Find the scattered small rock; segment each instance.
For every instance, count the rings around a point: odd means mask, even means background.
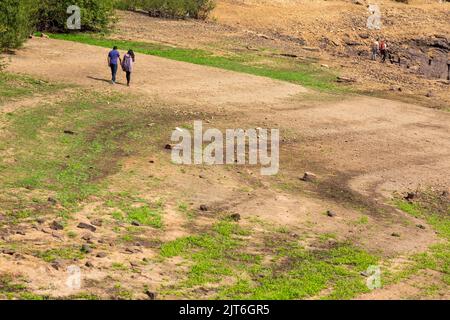
[[[391,235],[391,236],[396,237],[400,237],[400,234],[396,232],[393,232]]]
[[[60,240],[64,239],[62,238],[64,237],[60,234],[56,232],[53,232],[51,233],[52,237],[59,239]]]
[[[88,233],[84,234],[81,238],[83,240],[88,241],[92,239],[92,235]]]
[[[364,1],[360,0],[353,0],[352,3],[358,5],[365,5]]]
[[[53,261],[51,264],[52,267],[56,270],[60,270],[63,266],[63,264],[61,260],[57,259],[58,260]]]
[[[86,223],[80,222],[77,226],[78,228],[90,230],[91,232],[95,232],[96,231],[96,227],[95,227],[91,225]]]
[[[428,91],[425,95],[425,96],[431,98],[429,97],[434,97],[434,93],[432,91]]]
[[[103,258],[107,256],[108,255],[104,252],[99,252],[96,256],[96,257],[101,258]]]
[[[200,210],[203,211],[208,211],[208,207],[204,204],[203,204],[201,205],[200,206]]]
[[[137,221],[133,221],[130,223],[134,226],[141,226],[141,224]]]
[[[16,252],[12,249],[3,249],[1,252],[4,254],[8,255],[12,255]]]
[[[415,226],[421,229],[425,229],[425,226],[421,224],[418,224]]]
[[[136,262],[132,261],[130,261],[130,265],[133,267],[137,267],[140,265]]]
[[[142,249],[138,248],[127,247],[126,249],[125,247],[125,252],[130,253],[138,253],[142,252]]]
[[[51,230],[50,230],[46,228],[42,228],[40,231],[44,232],[42,233],[51,234],[52,233]]]
[[[231,213],[230,217],[233,221],[238,222],[241,218],[240,214],[236,213],[232,214]]]
[[[61,223],[57,221],[53,221],[50,225],[50,229],[55,230],[63,230],[64,228],[64,227]]]
[[[103,220],[101,219],[95,219],[91,221],[91,224],[95,226],[100,227],[102,226]]]
[[[362,271],[361,273],[360,271],[360,275],[365,276],[363,277],[368,277],[369,275],[366,271]]]
[[[392,91],[397,91],[401,92],[402,90],[403,89],[399,86],[394,86],[394,85],[390,87],[389,90]]]
[[[340,83],[353,83],[357,81],[355,79],[341,76],[338,76],[336,81]]]
[[[149,300],[156,300],[157,297],[157,293],[149,291],[150,290],[146,290],[145,293],[149,298]]]
[[[282,53],[279,55],[286,57],[295,58],[299,57],[295,54],[289,53]]]
[[[81,248],[81,252],[86,253],[90,253],[92,252],[92,248],[88,245],[87,244],[83,244]]]
[[[310,172],[305,172],[303,176],[299,179],[306,182],[312,182],[317,180],[317,176],[314,173]]]
[[[56,205],[57,204],[57,200],[51,197],[48,197],[47,201],[53,205]]]
[[[201,175],[200,173],[199,178],[205,179],[206,178],[202,173]]]
[[[16,234],[20,235],[24,235],[23,236],[27,234],[22,230],[18,230],[17,229]]]
[[[18,253],[16,253],[15,252],[14,257],[16,260],[22,260],[26,258],[22,255],[23,254]]]
[[[320,48],[314,47],[309,47],[306,46],[302,47],[303,50],[315,52],[320,52]]]
[[[336,213],[335,212],[331,210],[327,210],[327,216],[330,217],[335,217],[336,215]]]
[[[66,134],[73,135],[76,133],[74,131],[70,130],[64,130],[65,135]]]
[[[38,224],[43,224],[45,221],[45,219],[43,218],[40,218],[36,219],[36,220]]]
[[[85,264],[86,267],[91,268],[94,266],[90,261],[87,261]]]
[[[155,161],[153,160],[148,160],[150,161],[148,162],[153,164]]]
[[[165,147],[166,150],[172,150],[173,149],[173,145],[169,144],[166,144]]]
[[[409,201],[413,200],[416,196],[417,195],[413,192],[408,192],[406,196],[403,198],[408,201]]]

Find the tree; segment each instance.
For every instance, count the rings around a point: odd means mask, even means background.
[[[100,31],[106,29],[113,18],[114,14],[114,10],[115,0],[37,0],[38,6],[36,21],[37,21],[36,27],[38,31],[42,31],[61,32],[68,31],[66,23],[69,16],[67,13],[67,8],[72,5],[78,6],[81,10],[81,31]]]
[[[32,4],[32,0],[0,0],[0,50],[3,51],[7,49],[13,49],[21,46],[22,44],[29,35],[32,28],[33,22],[32,18],[34,10],[34,6]]]

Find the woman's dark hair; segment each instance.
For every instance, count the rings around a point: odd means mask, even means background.
[[[118,48],[119,47],[115,46],[114,45],[113,50],[117,50]]]
[[[133,50],[130,49],[128,52],[128,53],[132,58],[133,62],[135,62],[135,52],[134,54]]]

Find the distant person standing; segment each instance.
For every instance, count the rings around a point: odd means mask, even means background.
[[[108,55],[108,65],[111,69],[112,78],[111,83],[114,84],[116,83],[116,78],[119,62],[122,63],[122,61],[120,57],[120,54],[118,50],[117,46],[114,46],[113,50],[110,51]]]
[[[371,60],[376,60],[377,58],[377,56],[379,48],[379,40],[378,38],[372,43],[371,54]]]
[[[384,63],[386,59],[387,55],[387,45],[385,40],[383,39],[380,43],[379,47],[380,51],[380,56],[381,54],[382,60],[380,60]]]
[[[129,50],[125,56],[124,57],[122,63],[122,68],[125,73],[126,71],[127,86],[130,86],[131,78],[131,73],[133,72],[133,68],[135,61],[135,55],[133,51],[134,50]]]

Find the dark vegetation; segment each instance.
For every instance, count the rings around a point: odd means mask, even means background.
[[[105,31],[111,23],[115,21],[114,12],[115,8],[130,10],[143,10],[151,16],[178,18],[186,18],[205,19],[214,6],[213,0],[1,0],[0,5],[0,51],[10,50],[20,47],[33,31],[61,32],[65,33],[70,32],[66,23],[71,14],[67,12],[69,6],[74,5],[80,7],[81,21],[81,31]]]

